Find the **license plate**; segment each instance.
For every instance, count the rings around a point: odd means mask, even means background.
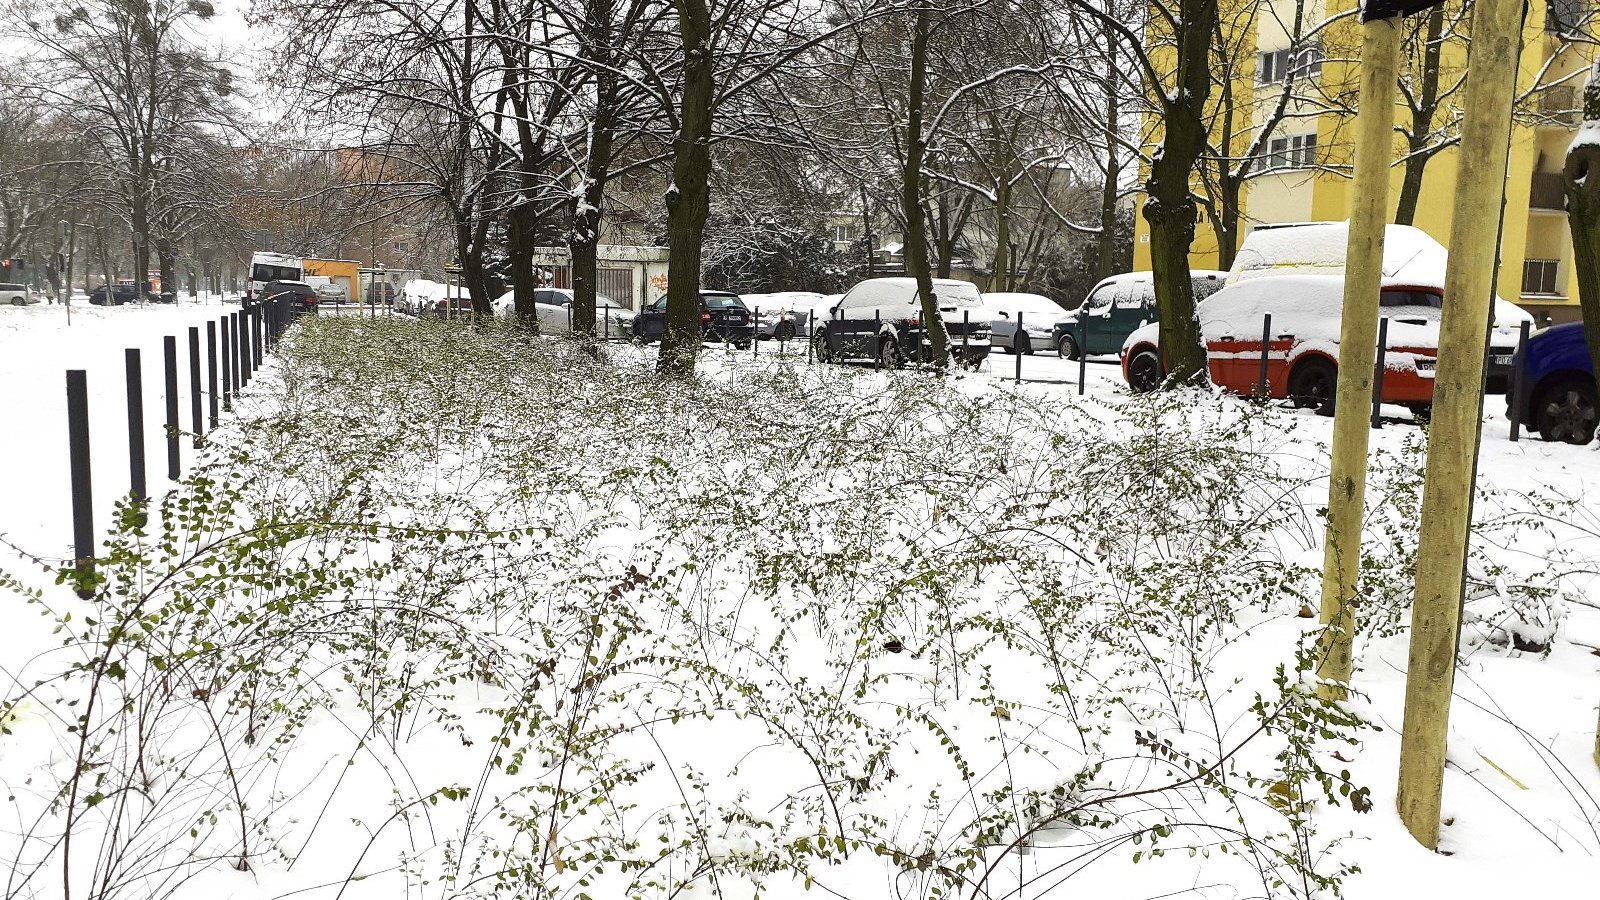
[[[1510,366],[1513,361],[1513,355],[1509,354],[1504,354],[1500,355],[1492,355],[1490,364],[1500,366]]]

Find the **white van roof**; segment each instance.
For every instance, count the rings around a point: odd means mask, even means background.
[[[1257,277],[1288,274],[1318,275],[1343,275],[1348,239],[1348,221],[1280,224],[1257,226],[1246,238],[1237,255],[1229,279],[1230,285]],[[1426,232],[1412,226],[1386,225],[1383,267],[1384,284],[1443,289],[1447,255],[1446,248]]]

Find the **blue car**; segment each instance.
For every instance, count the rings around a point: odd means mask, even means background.
[[[1532,336],[1513,364],[1516,370],[1515,386],[1507,417],[1520,410],[1523,425],[1538,431],[1545,441],[1587,444],[1595,434],[1598,410],[1596,379],[1581,323],[1568,323],[1546,329]]]

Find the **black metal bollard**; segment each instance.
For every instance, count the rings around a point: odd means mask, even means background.
[[[841,332],[843,319],[842,310],[835,308],[834,313],[834,324],[826,333],[830,357],[835,360],[839,360],[842,356],[844,347],[843,336]]]
[[[874,360],[874,369],[880,369],[883,355],[881,345],[882,341],[881,310],[874,309],[874,320],[873,337],[871,343]]]
[[[241,340],[241,331],[239,323],[240,313],[229,313],[229,319],[230,337],[232,350],[231,359],[232,395],[236,398],[243,385],[243,355],[246,351]]]
[[[1256,392],[1257,399],[1263,402],[1267,401],[1270,395],[1269,384],[1269,363],[1271,344],[1271,324],[1272,318],[1270,312],[1263,315],[1263,328],[1257,387]]]
[[[128,347],[125,351],[126,398],[129,449],[130,479],[130,492],[134,500],[141,503],[148,497],[145,437],[143,413],[142,363],[140,350]]]
[[[180,476],[180,441],[177,350],[176,337],[168,335],[163,338],[166,401],[165,406],[166,417],[165,421],[167,450],[168,478],[176,482]]]
[[[203,388],[201,379],[199,327],[188,327],[189,368],[189,380],[191,399],[191,419],[193,435],[193,447],[198,450],[203,444],[204,425],[202,408]]]
[[[253,349],[250,337],[249,320],[250,315],[247,309],[238,313],[235,322],[237,340],[242,352],[240,354],[240,383],[241,387],[248,384],[254,369],[253,362]]]
[[[1382,429],[1381,409],[1384,375],[1386,367],[1387,331],[1388,323],[1387,317],[1381,317],[1379,322],[1378,341],[1375,365],[1371,415],[1371,427],[1375,429]]]
[[[759,335],[760,325],[760,309],[758,305],[755,310],[755,328],[751,340],[753,358],[758,355],[760,333]]]
[[[206,322],[206,328],[208,355],[208,430],[214,430],[218,425],[219,412],[218,405],[219,386],[218,363],[218,342],[216,322]]]
[[[1519,340],[1512,359],[1512,369],[1508,385],[1510,404],[1510,417],[1511,421],[1509,439],[1513,442],[1519,442],[1523,418],[1526,414],[1524,393],[1521,382],[1521,371],[1527,342],[1529,338],[1531,322],[1523,321],[1519,327]]]
[[[232,361],[233,350],[228,318],[224,316],[219,323],[218,329],[220,337],[222,389],[221,394],[222,409],[231,410],[231,402],[234,386],[232,375]]]
[[[970,310],[963,310],[962,357],[960,361],[960,365],[964,365],[968,363],[969,355],[970,317]]]
[[[1014,333],[1012,339],[1012,347],[1015,358],[1015,382],[1020,385],[1022,369],[1022,351],[1020,341],[1025,333],[1023,329],[1023,313],[1019,310],[1017,314]]]
[[[80,597],[86,599],[94,593],[87,579],[94,571],[95,537],[93,517],[91,460],[86,375],[85,370],[67,370],[66,375],[67,408],[74,559],[73,567],[80,580],[75,589]]]

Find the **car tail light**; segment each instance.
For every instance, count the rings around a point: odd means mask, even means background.
[[[900,324],[902,327],[913,328],[917,328],[921,326],[920,318],[913,317],[901,320]]]
[[[701,312],[701,320],[702,324],[711,322],[711,315],[707,312]]]

